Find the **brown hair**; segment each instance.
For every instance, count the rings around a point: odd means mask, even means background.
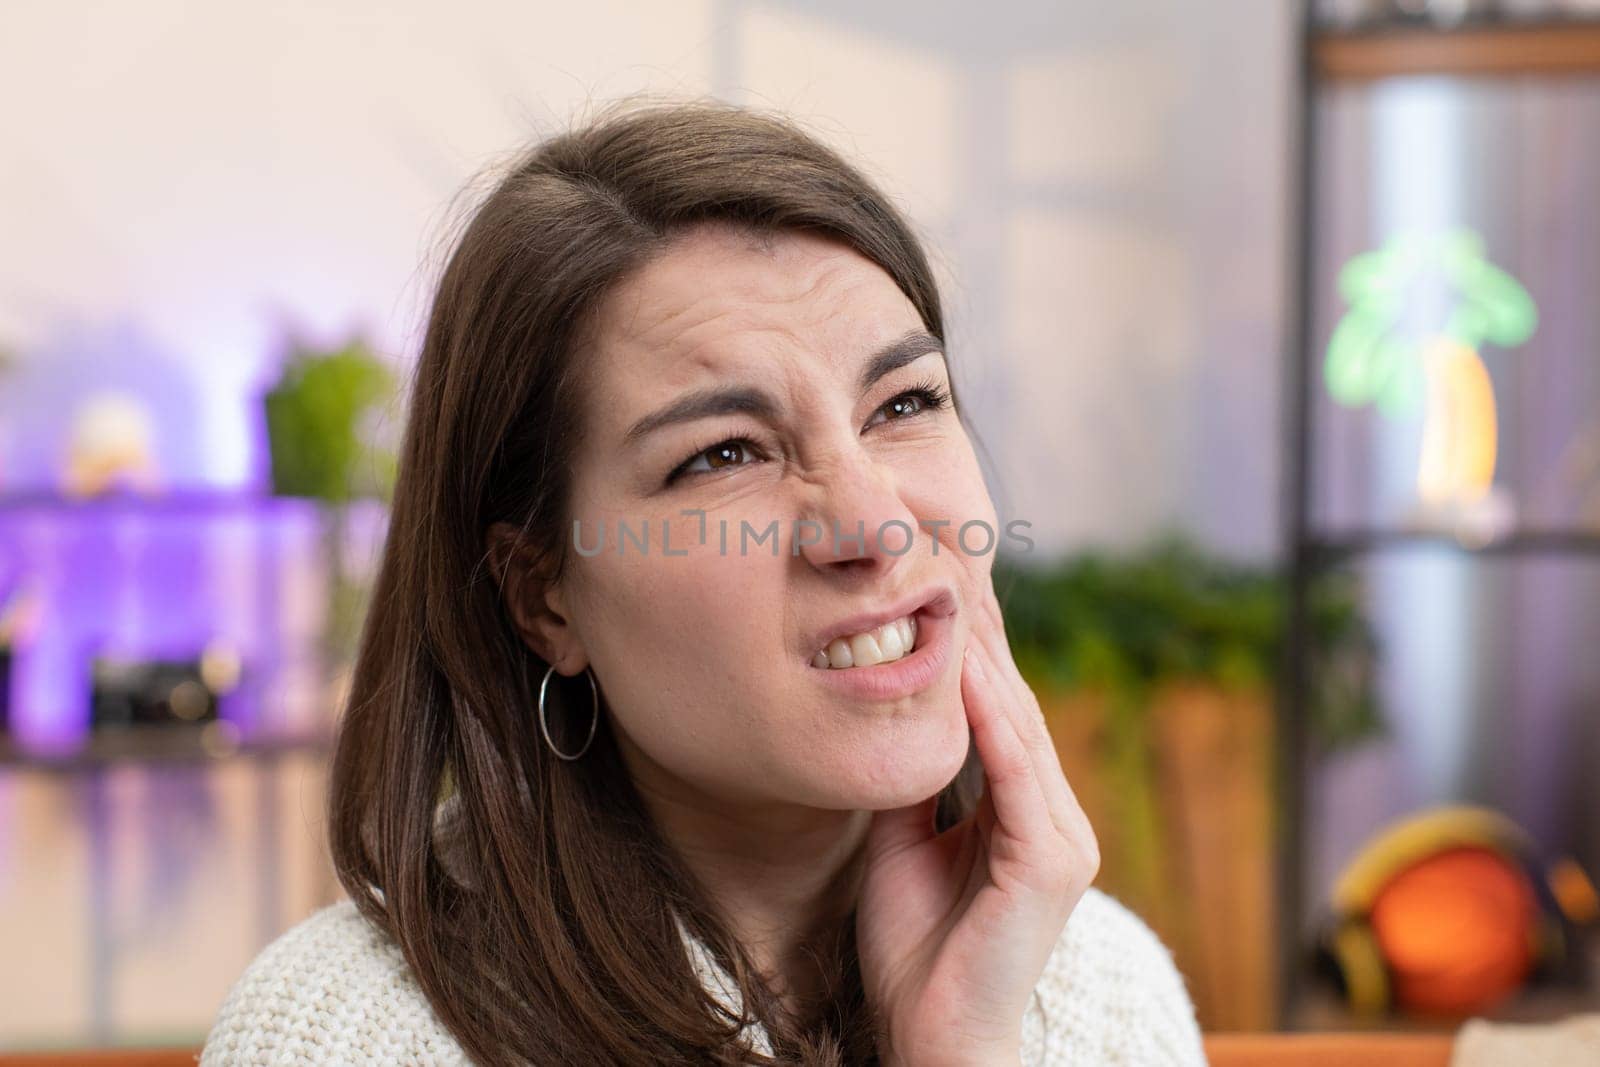
[[[509,523],[557,577],[567,558],[569,475],[589,394],[581,357],[602,295],[696,224],[731,223],[762,239],[782,230],[811,231],[845,243],[892,277],[941,341],[944,329],[934,276],[908,224],[870,180],[791,122],[711,100],[638,104],[635,97],[528,149],[498,182],[456,239],[437,286],[414,376],[389,527],[332,764],[330,843],[339,878],[362,912],[397,942],[439,1019],[478,1063],[870,1063],[876,1059],[877,1024],[863,994],[854,943],[854,912],[817,956],[826,965],[828,1000],[802,1019],[786,1014],[694,878],[655,828],[622,766],[605,715],[583,760],[557,760],[543,742],[534,709],[547,664],[522,640],[505,606],[504,577],[486,541],[493,523]],[[696,982],[674,915],[711,950],[740,988],[746,1015],[735,1020]],[[967,762],[939,797],[937,824],[941,830],[972,813],[982,769],[970,747]],[[563,751],[573,752],[587,733],[590,694],[583,680],[567,683],[576,724],[563,727],[565,699],[551,696],[551,729]],[[751,1018],[767,1026],[777,1058],[759,1058],[733,1042]],[[448,841],[435,828],[445,795],[455,808]]]

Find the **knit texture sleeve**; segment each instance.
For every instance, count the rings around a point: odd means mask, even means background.
[[[1046,964],[1023,1022],[1023,1064],[1027,1067],[1062,1067],[1081,1064],[1117,1067],[1206,1067],[1207,1062],[1192,999],[1169,949],[1141,918],[1111,895],[1091,886],[1073,911]]]
[[[437,1019],[411,975],[400,950],[369,923],[348,899],[314,913],[263,949],[228,992],[201,1052],[200,1067],[276,1065],[395,1064],[453,1067],[470,1062]]]

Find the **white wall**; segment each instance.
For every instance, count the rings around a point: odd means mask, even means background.
[[[0,93],[8,102],[0,196],[0,340],[33,365],[8,385],[13,482],[54,457],[26,456],[27,446],[64,425],[65,377],[150,386],[127,353],[174,363],[188,386],[170,398],[163,457],[176,476],[222,484],[247,483],[265,470],[252,445],[256,392],[271,376],[285,323],[331,336],[361,326],[398,359],[409,355],[450,201],[473,175],[590,102],[627,92],[711,94],[788,111],[867,166],[924,226],[944,267],[957,352],[999,469],[1003,511],[1033,521],[1042,548],[1137,539],[1159,524],[1184,521],[1228,552],[1271,553],[1276,536],[1280,316],[1288,279],[1283,258],[1291,5],[1259,0],[1198,5],[1151,0],[1113,5],[791,2],[395,3],[33,3],[9,4],[0,45]],[[21,404],[24,389],[51,402]]]

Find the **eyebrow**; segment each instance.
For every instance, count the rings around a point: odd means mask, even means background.
[[[624,443],[631,444],[659,429],[672,424],[725,414],[743,413],[765,418],[775,418],[779,406],[768,393],[754,387],[736,386],[698,390],[687,394],[635,422],[624,435]],[[921,329],[911,331],[871,354],[858,377],[857,392],[864,393],[881,378],[931,352],[943,352],[943,342]]]

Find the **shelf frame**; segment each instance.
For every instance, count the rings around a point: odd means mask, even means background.
[[[1373,553],[1418,548],[1445,548],[1476,556],[1600,558],[1600,530],[1521,529],[1476,545],[1445,531],[1369,528],[1335,532],[1317,529],[1312,518],[1312,415],[1315,408],[1314,265],[1318,243],[1314,217],[1319,190],[1316,133],[1319,95],[1332,88],[1398,77],[1438,75],[1554,78],[1600,74],[1600,19],[1517,24],[1482,22],[1451,30],[1406,26],[1333,32],[1316,24],[1308,3],[1300,11],[1294,86],[1298,93],[1290,133],[1292,227],[1287,251],[1294,266],[1285,319],[1282,433],[1286,466],[1283,488],[1283,557],[1288,571],[1285,634],[1276,682],[1275,763],[1282,817],[1279,823],[1277,884],[1279,1006],[1278,1031],[1327,1030],[1329,1021],[1312,1011],[1320,995],[1311,978],[1304,927],[1308,794],[1316,759],[1311,743],[1307,701],[1311,671],[1310,588],[1321,570]],[[1334,1024],[1346,1028],[1350,1020],[1340,1016]]]
[[[208,741],[203,729],[184,726],[139,726],[98,731],[71,748],[41,751],[22,747],[12,738],[0,735],[0,774],[19,772],[41,772],[66,775],[90,773],[130,766],[207,766],[235,760],[275,760],[281,757],[306,754],[324,756],[332,752],[334,740],[330,733],[303,733],[266,735],[236,742],[219,744]]]
[[[1524,529],[1480,542],[1474,542],[1445,530],[1419,530],[1376,528],[1363,528],[1307,534],[1305,543],[1313,561],[1320,565],[1342,562],[1351,558],[1396,550],[1442,549],[1474,557],[1507,557],[1556,554],[1578,557],[1588,556],[1600,558],[1600,533],[1580,530]]]
[[[1367,82],[1395,77],[1437,75],[1487,77],[1600,75],[1600,19],[1518,23],[1479,23],[1448,30],[1410,26],[1341,31],[1313,30],[1311,34],[1311,62],[1313,77],[1320,82]]]

